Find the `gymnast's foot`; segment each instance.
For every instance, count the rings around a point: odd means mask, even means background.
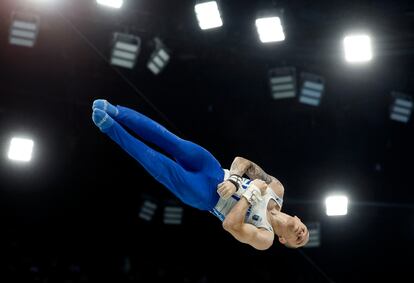
[[[117,116],[119,112],[117,108],[106,100],[102,99],[98,99],[93,102],[93,104],[92,109],[95,110],[95,109],[99,109],[105,112],[110,116],[114,118],[115,117]]]
[[[114,124],[114,122],[113,118],[108,115],[107,113],[100,109],[94,107],[92,115],[92,119],[96,126],[102,131],[104,131],[110,127]]]

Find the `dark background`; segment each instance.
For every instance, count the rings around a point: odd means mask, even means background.
[[[267,45],[260,44],[254,26],[257,10],[273,5],[272,1],[222,1],[223,28],[210,31],[200,31],[194,15],[192,0],[128,1],[120,11],[101,8],[92,0],[57,1],[53,4],[35,5],[25,1],[2,0],[0,4],[0,140],[3,158],[0,162],[0,233],[1,282],[100,282],[110,279],[114,282],[152,282],[156,281],[207,282],[371,282],[386,278],[398,280],[407,275],[410,283],[414,233],[412,162],[413,156],[413,123],[401,124],[388,119],[392,91],[413,93],[414,5],[413,1],[277,1],[284,10],[286,42]],[[321,222],[321,246],[317,248],[288,249],[277,243],[267,251],[257,251],[235,240],[221,228],[221,223],[211,215],[184,205],[153,179],[131,158],[96,128],[91,119],[91,104],[97,97],[136,109],[151,117],[182,137],[200,144],[213,153],[227,169],[236,155],[243,156],[255,162],[285,185],[285,212],[298,216],[305,222]],[[320,106],[316,108],[299,103],[297,99],[273,100],[270,95],[267,77],[269,68],[294,65],[298,71],[319,74],[326,79],[326,90]],[[142,38],[142,48],[134,71],[108,65],[112,33],[116,31],[135,33]],[[372,35],[375,58],[368,64],[353,67],[344,62],[341,43],[344,32],[362,27]],[[9,45],[8,40],[11,12],[16,10],[33,12],[41,17],[40,33],[34,49]],[[7,161],[6,151],[11,136],[23,133],[35,139],[34,159],[27,166]],[[171,49],[171,62],[158,77],[145,68],[156,35]],[[325,214],[323,202],[325,195],[334,190],[345,192],[350,199],[348,216],[328,218]],[[162,208],[170,202],[184,207],[183,225],[171,226],[162,224]],[[138,217],[141,204],[148,196],[159,205],[155,217],[149,224]]]

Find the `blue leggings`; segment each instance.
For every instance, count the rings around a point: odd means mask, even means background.
[[[211,210],[216,204],[219,198],[216,190],[219,183],[223,181],[224,176],[224,172],[221,166],[214,156],[205,149],[196,144],[178,137],[159,124],[140,113],[126,107],[121,106],[117,106],[119,113],[114,119],[114,124],[103,131],[105,133],[143,166],[148,173],[152,175],[155,179],[166,187],[177,197],[186,204],[201,210]],[[143,140],[156,145],[170,155],[174,160],[154,150],[132,135],[122,127],[125,126],[134,132]]]

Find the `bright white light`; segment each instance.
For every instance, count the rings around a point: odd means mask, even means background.
[[[97,3],[103,5],[108,6],[113,8],[117,8],[117,9],[121,8],[123,4],[123,0],[97,0]]]
[[[24,161],[26,162],[31,160],[33,145],[33,141],[28,139],[18,138],[12,138],[9,149],[8,156],[9,159],[17,161]]]
[[[329,216],[347,215],[348,198],[345,196],[331,196],[326,198],[325,202],[326,206],[326,214]]]
[[[346,61],[353,63],[360,62],[366,62],[371,60],[373,56],[372,53],[372,49],[371,40],[369,36],[365,35],[353,35],[344,37],[344,45],[345,55]]]
[[[218,6],[216,1],[209,1],[211,2],[206,2],[198,4],[195,5],[195,11],[199,24],[200,28],[203,30],[221,27],[223,24]]]
[[[261,42],[265,43],[270,42],[276,42],[285,40],[285,36],[281,22],[280,18],[278,17],[270,17],[268,18],[262,18],[256,19],[256,26]]]

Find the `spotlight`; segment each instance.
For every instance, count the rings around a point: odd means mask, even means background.
[[[325,88],[324,85],[324,78],[320,76],[313,74],[305,73],[301,73],[301,88],[299,100],[302,103],[307,104],[313,106],[319,106]]]
[[[139,37],[130,34],[118,33],[114,33],[113,46],[111,57],[111,64],[122,67],[131,69],[134,68],[140,49],[141,41]]]
[[[296,96],[296,88],[297,90],[296,81],[296,69],[293,67],[284,67],[280,68],[274,68],[269,71],[269,83],[272,96],[275,99],[280,99],[291,98]]]
[[[337,196],[331,196],[327,197],[325,201],[326,207],[326,214],[329,216],[336,216],[345,215],[347,214],[348,198],[345,196],[339,195],[335,195]]]
[[[155,49],[150,57],[150,59],[147,64],[147,66],[151,71],[153,74],[158,75],[165,67],[168,63],[170,59],[169,51],[167,49],[161,41],[160,39],[156,38],[155,39]]]
[[[210,29],[220,27],[223,25],[222,19],[220,13],[219,7],[217,1],[201,1],[199,0],[195,6],[195,10],[196,16],[198,20],[199,26],[202,30]]]
[[[38,16],[33,15],[14,12],[12,15],[12,22],[10,30],[9,40],[10,44],[28,47],[33,47],[36,41],[39,29],[39,24],[40,20]]]
[[[372,53],[371,38],[367,35],[350,35],[345,37],[343,42],[344,44],[345,58],[347,62],[354,63],[358,63],[370,61],[373,57]]]
[[[255,22],[258,34],[260,39],[262,43],[276,42],[285,41],[285,36],[282,24],[281,15],[284,12],[281,10],[271,10],[269,11],[261,12]]]
[[[118,9],[122,7],[124,1],[122,0],[97,0],[97,3],[101,5],[107,6],[109,7]]]
[[[11,160],[27,162],[31,160],[32,155],[33,143],[34,145],[33,140],[28,139],[24,138],[19,138],[15,137],[11,139],[10,145],[8,153],[8,158]]]
[[[393,101],[391,105],[390,112],[390,119],[398,122],[407,123],[410,119],[412,111],[413,106],[413,102],[411,96],[397,92],[392,92]]]

